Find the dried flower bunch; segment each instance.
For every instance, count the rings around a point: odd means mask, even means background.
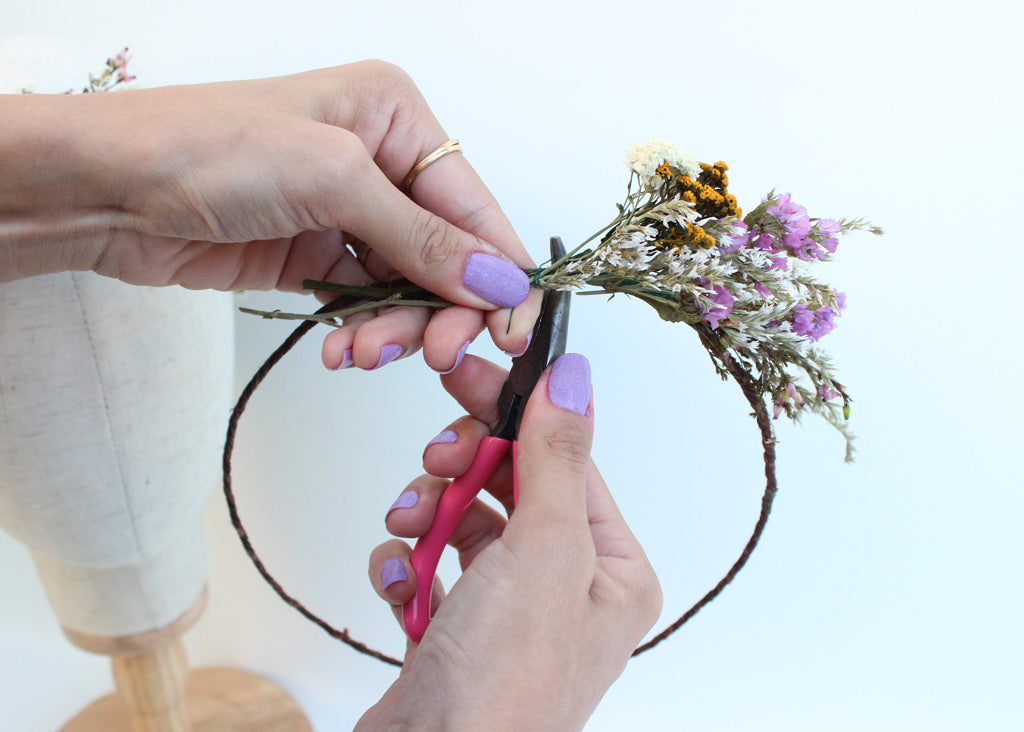
[[[771,193],[744,218],[735,197],[728,190],[727,164],[699,162],[669,143],[657,140],[629,148],[626,161],[631,173],[627,194],[615,220],[558,262],[537,270],[532,276],[540,288],[598,288],[599,292],[623,293],[645,300],[667,321],[685,322],[698,331],[720,374],[728,372],[718,353],[726,349],[777,417],[783,413],[796,420],[807,410],[821,415],[843,433],[847,444],[846,459],[852,459],[852,437],[847,427],[851,397],[835,375],[831,363],[815,344],[833,329],[845,305],[845,295],[811,277],[808,270],[815,263],[829,260],[837,249],[839,236],[858,229],[880,234],[882,230],[863,220],[813,218],[787,194]],[[594,239],[600,239],[596,246],[585,248]]]
[[[665,321],[683,322],[695,329],[721,375],[731,373],[721,355],[726,352],[776,418],[783,414],[797,421],[806,411],[819,414],[844,434],[847,460],[853,459],[852,435],[848,427],[851,397],[816,343],[836,327],[836,321],[845,307],[845,294],[811,277],[810,266],[831,259],[842,235],[858,229],[881,235],[881,229],[864,220],[813,218],[790,195],[771,192],[744,218],[735,196],[728,191],[727,164],[700,162],[667,142],[657,140],[629,148],[626,161],[630,174],[626,197],[613,221],[557,261],[529,272],[535,285],[545,289],[574,289],[583,294],[627,294],[649,303]],[[358,309],[401,303],[440,307],[448,304],[406,281],[359,288],[309,281],[308,288],[363,296],[369,301]],[[314,319],[333,325],[356,308],[313,315],[300,315],[246,310],[265,317]]]

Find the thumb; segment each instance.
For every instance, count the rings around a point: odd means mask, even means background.
[[[521,268],[530,262],[517,263],[494,245],[451,224],[439,216],[419,206],[392,183],[377,166],[361,144],[347,145],[349,156],[344,164],[346,181],[344,203],[337,210],[342,220],[332,222],[333,226],[349,232],[368,244],[405,277],[455,303],[486,310],[515,307],[525,299],[530,289],[529,279]]]
[[[519,501],[515,513],[529,516],[530,526],[553,524],[559,531],[575,524],[587,528],[586,491],[586,477],[591,465],[590,455],[593,433],[591,373],[589,363],[583,355],[569,353],[558,358],[537,385],[526,407],[519,432],[516,466],[519,484]]]

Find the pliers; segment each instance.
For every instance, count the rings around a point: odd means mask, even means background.
[[[513,453],[514,501],[518,502],[518,476],[515,468],[517,439],[523,412],[526,404],[544,370],[565,352],[571,291],[545,291],[541,311],[529,345],[523,354],[513,359],[513,365],[498,397],[499,420],[488,436],[484,437],[467,472],[452,481],[441,495],[432,524],[429,529],[416,543],[410,561],[417,578],[417,587],[414,597],[403,607],[403,626],[409,638],[416,643],[420,641],[430,621],[430,603],[433,581],[440,557],[454,530],[479,492],[491,477],[511,448]],[[551,237],[550,244],[552,261],[559,261],[566,253],[560,237]]]

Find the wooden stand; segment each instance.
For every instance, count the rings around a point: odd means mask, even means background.
[[[107,639],[87,637],[65,630],[66,635],[77,645],[91,651],[111,655],[116,691],[94,702],[62,727],[60,732],[314,732],[304,712],[288,694],[270,681],[249,673],[227,668],[200,669],[189,672],[182,634],[195,622],[205,605],[205,594],[195,606],[172,625],[144,635]]]
[[[60,732],[314,732],[309,721],[293,699],[277,686],[262,678],[233,669],[212,668],[197,670],[188,675],[187,682],[176,688],[168,688],[166,679],[152,677],[145,672],[134,678],[128,689],[118,681],[118,692],[101,698],[89,706],[61,728]]]

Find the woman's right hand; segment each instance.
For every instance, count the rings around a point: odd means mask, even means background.
[[[518,445],[519,502],[508,520],[477,498],[449,541],[459,552],[463,573],[445,598],[438,582],[434,588],[436,613],[420,644],[407,644],[404,669],[382,699],[364,715],[356,730],[580,730],[660,611],[662,591],[641,546],[629,530],[589,455],[593,422],[589,365],[584,357],[570,353],[560,358],[541,378],[525,410]],[[442,381],[469,414],[444,432],[446,440],[429,444],[423,460],[429,474],[412,482],[387,515],[387,528],[395,535],[414,539],[426,533],[448,478],[466,471],[479,443],[497,419],[496,397],[507,372],[488,362],[471,357]],[[396,539],[379,546],[370,557],[370,577],[376,591],[397,612],[413,596],[418,582],[409,560],[410,546]],[[513,498],[511,461],[506,461],[485,488],[511,513]]]

